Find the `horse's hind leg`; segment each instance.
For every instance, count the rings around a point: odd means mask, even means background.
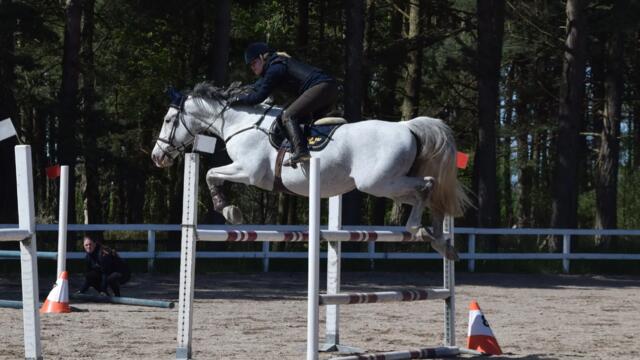
[[[439,253],[449,260],[458,260],[459,256],[457,251],[446,239],[443,232],[443,228],[444,216],[432,210],[431,219],[432,217],[432,231],[429,231],[422,227],[415,236],[418,236],[430,242],[432,247]]]
[[[398,202],[405,203],[412,205],[421,200],[427,200],[431,190],[435,184],[434,178],[430,177],[417,177],[403,176],[390,178],[385,176],[374,180],[375,176],[368,176],[360,179],[356,178],[355,181],[357,189],[375,196],[390,198]]]

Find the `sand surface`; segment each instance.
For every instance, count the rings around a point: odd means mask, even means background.
[[[469,301],[477,299],[505,354],[495,359],[640,359],[640,277],[624,277],[486,274],[459,274],[457,278],[456,321],[456,339],[459,346],[466,346]],[[197,274],[196,281],[193,344],[194,359],[303,359],[306,341],[306,273],[228,274]],[[68,314],[47,314],[42,317],[42,344],[44,359],[175,359],[177,310],[119,305],[73,303],[79,311]],[[443,301],[434,300],[406,303],[364,304],[341,307],[341,343],[377,352],[401,350],[438,345],[443,342]],[[407,288],[439,287],[442,279],[440,274],[394,273],[343,273],[343,289],[347,291],[379,291]],[[123,289],[123,296],[177,300],[178,276],[136,275]],[[24,359],[22,339],[22,311],[0,308],[0,359]],[[17,275],[0,277],[0,299],[20,299],[20,281]],[[53,278],[40,278],[41,296],[45,297]],[[70,279],[71,290],[77,289],[81,279],[72,275]],[[321,323],[320,340],[324,339],[324,322]],[[329,359],[330,355],[322,354],[320,359]],[[321,321],[325,319],[321,309]]]

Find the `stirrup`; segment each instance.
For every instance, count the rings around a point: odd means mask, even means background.
[[[297,156],[296,157],[293,153],[286,161],[283,162],[282,166],[292,167],[293,169],[297,168],[297,164],[307,162],[311,157],[310,153],[304,153]]]

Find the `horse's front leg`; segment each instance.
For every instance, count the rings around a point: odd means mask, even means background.
[[[214,210],[222,214],[227,221],[232,224],[239,224],[243,223],[243,218],[241,210],[237,206],[228,204],[222,186],[225,180],[236,182],[247,183],[248,177],[243,172],[241,167],[233,163],[228,165],[211,169],[207,172],[206,179],[214,207]]]

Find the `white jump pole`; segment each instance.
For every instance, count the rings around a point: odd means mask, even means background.
[[[319,273],[320,229],[320,181],[319,177],[320,165],[320,159],[316,157],[310,159],[309,196],[309,233],[308,256],[308,306],[307,329],[307,360],[317,360],[319,347]]]
[[[58,242],[57,265],[57,277],[59,277],[62,272],[66,270],[66,255],[68,212],[68,193],[69,171],[69,166],[61,166],[59,205],[59,221]]]
[[[40,337],[40,318],[38,309],[39,305],[39,296],[36,238],[35,225],[35,211],[33,185],[31,149],[30,145],[17,145],[15,151],[17,195],[19,222],[19,229],[28,231],[32,236],[20,242],[21,270],[23,314],[25,359],[34,360],[42,360],[42,351]]]
[[[199,155],[196,153],[187,153],[185,156],[185,163],[183,191],[183,206],[181,248],[180,273],[178,316],[178,325],[176,359],[191,359],[192,345],[193,304],[194,294],[195,262],[197,235],[196,231],[197,219],[197,211]]]
[[[456,346],[455,333],[455,261],[449,260],[445,257],[443,260],[443,287],[449,290],[449,297],[445,299],[444,308],[444,346]],[[448,244],[454,247],[454,220],[452,216],[446,214],[443,224],[443,233]]]
[[[340,293],[341,265],[341,242],[328,242],[327,247],[327,287],[326,292],[328,295]],[[335,351],[340,343],[339,326],[340,315],[338,305],[328,305],[326,308],[326,324],[324,351]],[[328,230],[342,230],[342,195],[329,198],[329,205]]]

